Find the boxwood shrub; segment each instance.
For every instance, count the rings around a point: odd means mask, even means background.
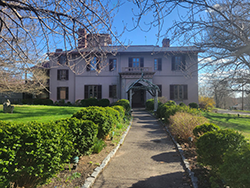
[[[216,170],[223,162],[223,156],[224,156],[226,152],[237,151],[243,146],[247,143],[243,135],[230,129],[225,130],[211,131],[204,134],[197,139],[196,146],[197,146],[198,162],[199,162],[204,165],[209,165],[214,169]]]
[[[220,130],[219,126],[216,125],[212,123],[204,123],[204,124],[196,126],[193,131],[194,136],[198,138],[199,137],[204,134],[211,131],[216,131]]]
[[[23,187],[35,187],[39,184],[44,182],[53,176],[62,169],[65,162],[68,162],[71,156],[73,145],[68,136],[65,129],[61,126],[57,126],[54,122],[44,124],[35,122],[31,122],[26,124],[13,124],[4,122],[0,122],[0,136],[1,140],[0,145],[0,187],[9,187],[10,183],[14,183],[14,186]]]
[[[112,108],[113,108],[119,112],[121,119],[123,119],[125,115],[125,110],[123,106],[121,106],[115,105],[117,106],[112,106]]]
[[[94,123],[98,125],[98,135],[97,135],[99,139],[103,139],[111,132],[112,128],[112,124],[110,124],[109,115],[108,117],[107,112],[105,108],[104,107],[90,106],[91,107],[86,107],[73,114],[72,118],[73,117],[76,117],[77,119],[90,120],[94,122]]]
[[[97,104],[99,105],[97,106],[106,107],[110,105],[110,103],[109,99],[101,99],[97,101],[99,102]]]
[[[190,102],[188,106],[191,108],[195,108],[198,109],[199,107],[199,105],[197,103],[193,102],[191,104]]]
[[[121,99],[112,104],[112,106],[119,105],[124,107],[125,111],[125,116],[130,116],[131,115],[131,111],[130,102],[126,99]]]
[[[85,120],[74,118],[69,118],[67,119],[63,119],[56,122],[59,126],[64,126],[70,136],[74,146],[74,150],[73,155],[80,156],[78,155],[86,154],[94,144],[94,140],[96,139],[98,131],[98,127],[94,122],[89,120]]]

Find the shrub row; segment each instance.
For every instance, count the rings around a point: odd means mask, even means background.
[[[131,115],[131,111],[130,102],[128,100],[124,99],[121,99],[117,101],[114,103],[110,105],[113,106],[122,106],[125,110],[125,115],[126,117],[130,117]]]
[[[36,187],[36,185],[44,183],[47,179],[52,177],[58,172],[63,169],[64,164],[70,160],[72,156],[85,154],[93,152],[99,152],[100,148],[104,147],[104,142],[100,140],[106,137],[122,119],[124,115],[124,110],[122,106],[106,107],[94,107],[85,107],[76,113],[70,118],[59,120],[55,122],[43,123],[31,122],[24,124],[13,124],[4,122],[0,122],[0,136],[1,140],[0,145],[0,187],[9,187],[11,184],[18,187]]]
[[[197,139],[196,143],[198,158],[198,162],[204,166],[208,166],[212,169],[210,181],[212,187],[223,187],[228,186],[231,188],[239,188],[248,187],[250,184],[250,167],[249,169],[250,146],[245,139],[243,135],[233,130],[229,129],[221,129],[217,126],[213,124],[204,124],[196,127],[193,132]]]

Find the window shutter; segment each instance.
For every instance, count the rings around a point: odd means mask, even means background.
[[[174,85],[170,85],[170,100],[174,100]]]
[[[102,99],[102,85],[98,85],[98,94],[97,98],[100,99]]]
[[[86,69],[88,71],[92,70],[90,69],[90,65],[88,64],[87,64]]]
[[[100,70],[101,69],[101,65],[100,62],[97,62],[96,67],[97,70]]]
[[[187,56],[183,55],[182,56],[182,70],[186,70],[186,63],[185,59],[187,59],[185,57]]]
[[[142,56],[140,59],[140,67],[144,67],[144,58]]]
[[[109,85],[109,97],[112,98],[113,97],[112,94],[112,85]]]
[[[175,67],[175,56],[172,56],[172,71],[176,70]]]
[[[161,71],[162,69],[162,59],[160,57],[158,60],[158,70]]]
[[[113,69],[113,60],[111,59],[109,59],[109,71],[112,71]]]
[[[132,62],[133,60],[130,56],[129,58],[129,67],[132,67]]]
[[[67,86],[66,88],[66,100],[68,100],[69,99],[68,88]]]
[[[60,70],[57,70],[57,80],[60,80]]]
[[[189,86],[185,85],[183,86],[184,90],[184,100],[187,100],[188,98],[188,88],[187,87]]]
[[[158,97],[162,97],[162,85],[156,85],[159,87],[160,91],[158,91]]]
[[[57,87],[57,100],[60,100],[60,87]]]
[[[88,85],[85,85],[84,88],[84,98],[86,99],[90,98],[88,96]]]
[[[66,70],[66,80],[69,80],[69,70]]]

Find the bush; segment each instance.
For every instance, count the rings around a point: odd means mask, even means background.
[[[194,136],[198,138],[199,137],[205,133],[212,131],[216,131],[220,130],[219,126],[216,125],[212,123],[204,123],[204,124],[196,126],[193,131]]]
[[[122,119],[123,119],[125,115],[125,108],[124,110],[123,106],[117,106],[119,105],[115,106],[112,106],[112,108],[113,108],[119,112],[121,120]]]
[[[206,110],[214,108],[215,102],[213,98],[203,96],[199,96],[199,107],[202,109]]]
[[[180,105],[178,106],[184,107],[182,106],[186,106],[186,104],[182,102],[178,104]]]
[[[0,145],[0,187],[8,187],[12,182],[15,186],[28,188],[29,187],[35,187],[39,184],[44,182],[53,176],[62,169],[65,162],[68,162],[71,156],[73,145],[68,136],[64,128],[56,125],[54,122],[44,124],[35,122],[31,122],[26,124],[13,124],[2,122],[0,122],[0,136],[1,140]]]
[[[111,127],[114,127],[114,125],[119,124],[117,123],[122,121],[122,120],[120,116],[120,113],[118,111],[111,107],[105,107],[106,112],[108,117],[109,117],[108,119],[109,123],[113,126]]]
[[[154,99],[152,98],[153,99],[148,99],[146,102],[146,110],[152,111],[153,109],[154,111]]]
[[[243,146],[246,142],[244,138],[241,134],[230,129],[225,129],[227,130],[221,130],[208,132],[204,134],[197,139],[196,146],[197,146],[198,162],[199,162],[204,165],[210,165],[213,169],[217,169],[223,162],[223,156],[224,156],[226,152],[237,151]]]
[[[92,106],[90,107],[86,107],[75,113],[74,113],[72,117],[77,117],[75,118],[86,120],[90,120],[94,122],[94,123],[98,125],[98,136],[96,136],[100,139],[103,139],[109,134],[112,129],[112,125],[110,123],[109,117],[108,117],[106,109],[103,107]]]
[[[34,105],[53,105],[53,101],[49,99],[34,99],[33,102]]]
[[[174,107],[172,108],[176,107],[176,103],[173,101],[169,100],[169,101],[163,104],[161,104],[159,105],[157,110],[156,113],[157,117],[160,118],[164,118],[165,116],[165,114],[166,110],[170,108],[170,107]],[[169,115],[173,115],[175,114],[171,114]],[[169,118],[169,117],[170,116],[166,117]]]
[[[94,98],[87,98],[89,99],[85,99],[85,102],[84,107],[94,106],[98,106],[98,99]]]
[[[126,99],[121,99],[112,104],[112,106],[114,106],[119,105],[124,107],[125,111],[125,116],[130,116],[131,115],[131,111],[130,102]]]
[[[193,129],[198,125],[206,123],[208,121],[205,117],[193,115],[183,112],[176,112],[176,114],[172,116],[170,116],[169,120],[170,124],[170,128],[171,132],[175,137],[178,141],[183,142],[187,142],[189,141],[189,137],[193,137]]]
[[[197,103],[193,102],[194,103],[189,103],[189,105],[187,105],[191,108],[195,108],[198,109],[199,107]]]
[[[97,136],[98,131],[98,127],[93,121],[87,120],[83,120],[75,118],[70,118],[66,119],[63,119],[56,122],[59,125],[65,127],[65,128],[70,136],[72,141],[74,145],[74,155],[78,156],[82,154],[86,154],[94,144],[94,141]]]
[[[223,158],[224,162],[219,168],[219,170],[221,177],[226,183],[230,188],[245,188],[249,186],[250,184],[250,167],[249,169],[250,163],[250,149],[249,144],[248,146],[237,151],[227,152]]]
[[[105,146],[106,148],[106,145],[104,141],[100,139],[96,138],[93,146],[91,149],[92,152],[95,153],[99,153]]]
[[[105,107],[109,106],[110,104],[110,103],[109,99],[100,99],[98,102],[98,106]]]

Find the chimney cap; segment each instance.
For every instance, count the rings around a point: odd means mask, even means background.
[[[62,52],[64,50],[60,49],[56,49],[56,52]]]
[[[162,41],[162,46],[165,47],[170,47],[170,39],[168,38],[164,38]]]

